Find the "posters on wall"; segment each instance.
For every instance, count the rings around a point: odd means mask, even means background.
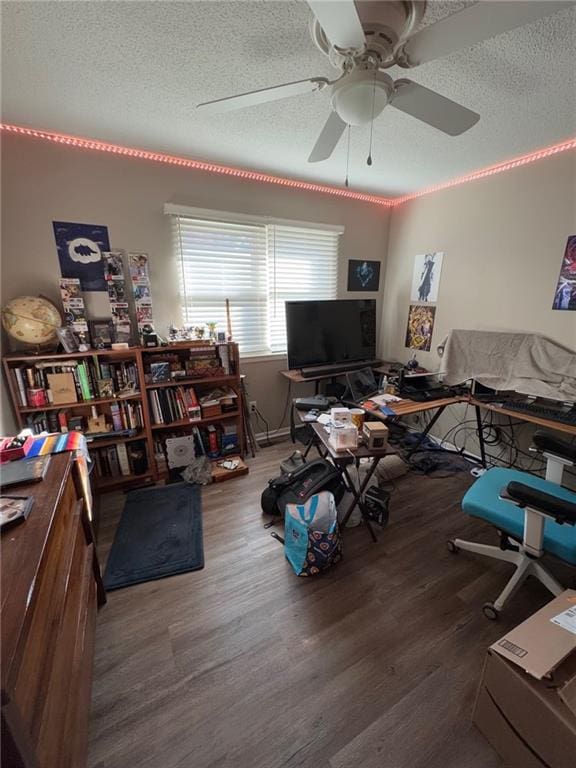
[[[576,311],[576,234],[568,237],[567,243],[561,265],[560,272],[554,296],[553,305],[553,309],[558,310],[569,310]]]
[[[136,318],[139,332],[142,332],[144,326],[154,326],[153,320],[152,305],[149,269],[149,258],[147,254],[141,253],[130,253],[128,257],[129,259],[129,266],[136,311]]]
[[[380,261],[375,261],[348,260],[348,282],[347,291],[379,291]]]
[[[88,333],[88,327],[84,302],[82,295],[80,280],[79,278],[63,278],[60,279],[60,291],[64,313],[65,324],[76,333]]]
[[[436,306],[412,304],[409,309],[405,343],[405,346],[411,349],[426,351],[430,351],[434,325]]]
[[[53,221],[53,228],[62,279],[79,279],[81,291],[107,291],[102,258],[102,252],[110,250],[109,240],[107,227],[99,225]]]
[[[119,342],[131,342],[131,328],[127,292],[125,280],[124,267],[125,252],[120,250],[102,252],[104,275],[107,287],[114,330],[114,341]]]
[[[438,299],[438,292],[444,252],[430,252],[430,253],[422,254],[416,256],[414,266],[410,298],[411,302],[426,303],[436,303]]]
[[[414,350],[430,351],[433,332],[440,279],[444,254],[443,252],[429,252],[415,256],[410,295],[410,304],[406,331],[405,346]]]

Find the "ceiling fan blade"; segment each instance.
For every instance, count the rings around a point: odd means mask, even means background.
[[[320,77],[297,81],[280,85],[248,92],[234,96],[214,100],[198,104],[196,108],[201,110],[205,113],[219,113],[232,110],[240,109],[297,95],[320,90],[330,83],[328,79]]]
[[[324,31],[331,44],[341,49],[360,49],[364,47],[366,41],[363,29],[353,0],[307,0],[308,4]]]
[[[399,65],[408,68],[443,57],[455,51],[461,50],[574,5],[573,0],[566,1],[547,0],[538,2],[534,0],[500,0],[496,2],[488,2],[482,0],[476,4],[452,15],[423,29],[414,35],[402,46],[397,59]]]
[[[390,102],[392,106],[452,136],[460,135],[477,123],[480,117],[478,114],[464,107],[437,93],[407,79],[402,79],[395,82],[396,90]]]
[[[332,154],[347,126],[347,125],[339,116],[336,112],[332,112],[324,126],[316,143],[308,159],[308,162],[317,162],[328,159]]]

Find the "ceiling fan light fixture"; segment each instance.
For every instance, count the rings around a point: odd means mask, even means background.
[[[355,70],[333,86],[332,97],[332,105],[334,110],[346,124],[356,126],[367,124],[379,116],[388,103],[394,91],[394,85],[392,79],[384,73],[372,70]]]

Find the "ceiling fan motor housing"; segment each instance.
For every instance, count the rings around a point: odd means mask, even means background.
[[[373,69],[356,69],[351,72],[333,86],[332,95],[332,105],[334,110],[346,124],[357,126],[369,123],[379,115],[388,103],[394,91],[394,85],[392,79],[384,73]]]

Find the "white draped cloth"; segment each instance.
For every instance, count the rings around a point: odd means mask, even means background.
[[[538,334],[529,333],[462,330],[452,330],[437,351],[443,358],[444,383],[453,385],[460,384],[470,379],[474,379],[484,386],[499,390],[511,390],[530,395],[565,401],[576,401],[576,352],[556,342]]]

